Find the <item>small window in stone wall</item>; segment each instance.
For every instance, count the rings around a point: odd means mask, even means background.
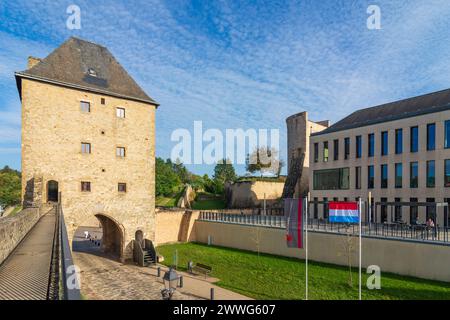
[[[82,181],[81,184],[81,191],[84,192],[90,192],[91,190],[91,183],[86,181]]]
[[[125,109],[123,108],[116,108],[116,113],[117,117],[121,118],[125,118]]]
[[[85,101],[81,101],[80,103],[80,107],[82,112],[89,113],[90,111],[90,103]]]
[[[105,105],[105,98],[101,98],[101,104],[104,105]]]
[[[126,192],[126,183],[118,183],[118,192]]]
[[[116,150],[116,156],[119,157],[123,157],[121,158],[125,157],[125,148],[123,147],[117,147]]]
[[[90,154],[91,152],[91,145],[90,143],[86,143],[82,142],[81,145],[81,152],[85,154]]]

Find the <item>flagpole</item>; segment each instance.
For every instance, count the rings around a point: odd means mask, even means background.
[[[362,215],[361,213],[362,205],[361,196],[359,199],[359,300],[362,300]]]
[[[305,295],[306,299],[304,300],[308,300],[308,208],[309,210],[308,195],[305,199],[306,205],[304,206],[305,210],[306,219],[305,226],[305,268],[306,272],[305,287]]]

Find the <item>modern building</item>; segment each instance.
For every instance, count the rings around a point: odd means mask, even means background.
[[[364,200],[371,198],[372,206],[371,221],[376,222],[402,221],[408,223],[425,223],[426,219],[434,216],[435,207],[379,206],[376,217],[373,202],[434,202],[438,203],[450,201],[450,89],[356,111],[323,131],[312,133],[310,141],[310,201],[353,201],[360,197]],[[326,218],[328,213],[326,204],[316,204],[310,209],[315,218]],[[448,223],[448,215],[442,210],[437,213],[437,223],[442,226]],[[368,214],[362,219],[370,219]]]
[[[294,163],[301,154],[305,154],[305,157],[303,167],[301,171],[301,175],[298,179],[294,179],[296,182],[294,197],[299,197],[308,193],[309,185],[309,138],[311,134],[319,132],[329,127],[329,120],[314,122],[308,119],[308,112],[302,112],[290,116],[286,119],[287,131],[288,155],[288,161],[287,165],[288,171],[288,175],[294,175],[299,168],[295,168],[296,163]]]
[[[24,204],[38,206],[44,203],[57,201],[59,192],[62,196],[62,205],[70,240],[77,228],[102,225],[103,231],[102,245],[106,251],[110,251],[124,259],[132,256],[130,241],[134,239],[136,232],[141,232],[149,239],[154,239],[155,191],[155,111],[158,104],[144,92],[106,48],[97,44],[76,38],[71,38],[44,59],[29,58],[28,69],[15,74],[22,105],[22,180]]]

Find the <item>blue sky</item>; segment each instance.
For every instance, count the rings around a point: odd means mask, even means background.
[[[330,119],[333,123],[357,109],[450,87],[450,1],[330,1],[185,1],[181,0],[161,1],[152,0],[140,1],[10,1],[0,0],[0,166],[7,165],[20,169],[20,104],[13,73],[25,69],[28,55],[44,57],[69,37],[73,35],[105,45],[151,97],[161,103],[156,120],[156,154],[165,158],[169,156],[174,143],[170,141],[170,133],[177,128],[192,129],[194,120],[202,120],[204,128],[244,128],[279,128],[281,135],[281,156],[286,157],[286,138],[285,117],[307,109],[312,120]],[[367,6],[377,4],[381,10],[381,30],[370,30],[366,28]],[[81,9],[81,30],[66,29],[67,7],[76,3]],[[212,166],[192,165],[190,169],[197,173],[211,173]],[[240,166],[238,172],[245,173]]]

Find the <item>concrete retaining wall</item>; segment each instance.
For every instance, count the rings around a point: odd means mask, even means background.
[[[0,219],[0,264],[5,260],[18,244],[31,229],[36,223],[40,217],[40,210],[37,208],[29,208],[23,210],[13,217],[6,217]]]
[[[388,272],[427,279],[437,280],[450,282],[450,246],[413,242],[377,239],[371,238],[363,238],[363,250],[362,263],[364,268],[370,265],[377,265],[381,268],[381,272]],[[201,243],[208,243],[208,236],[212,236],[212,243],[215,245],[253,251],[257,251],[258,243],[260,252],[304,259],[305,250],[286,247],[285,230],[277,228],[258,227],[234,224],[200,221],[196,221],[194,228],[195,234],[192,239]],[[346,236],[326,233],[310,232],[308,237],[309,249],[309,256],[310,260],[342,265],[347,265],[346,246]],[[358,265],[358,238],[353,238],[355,250],[352,255],[353,265]]]

